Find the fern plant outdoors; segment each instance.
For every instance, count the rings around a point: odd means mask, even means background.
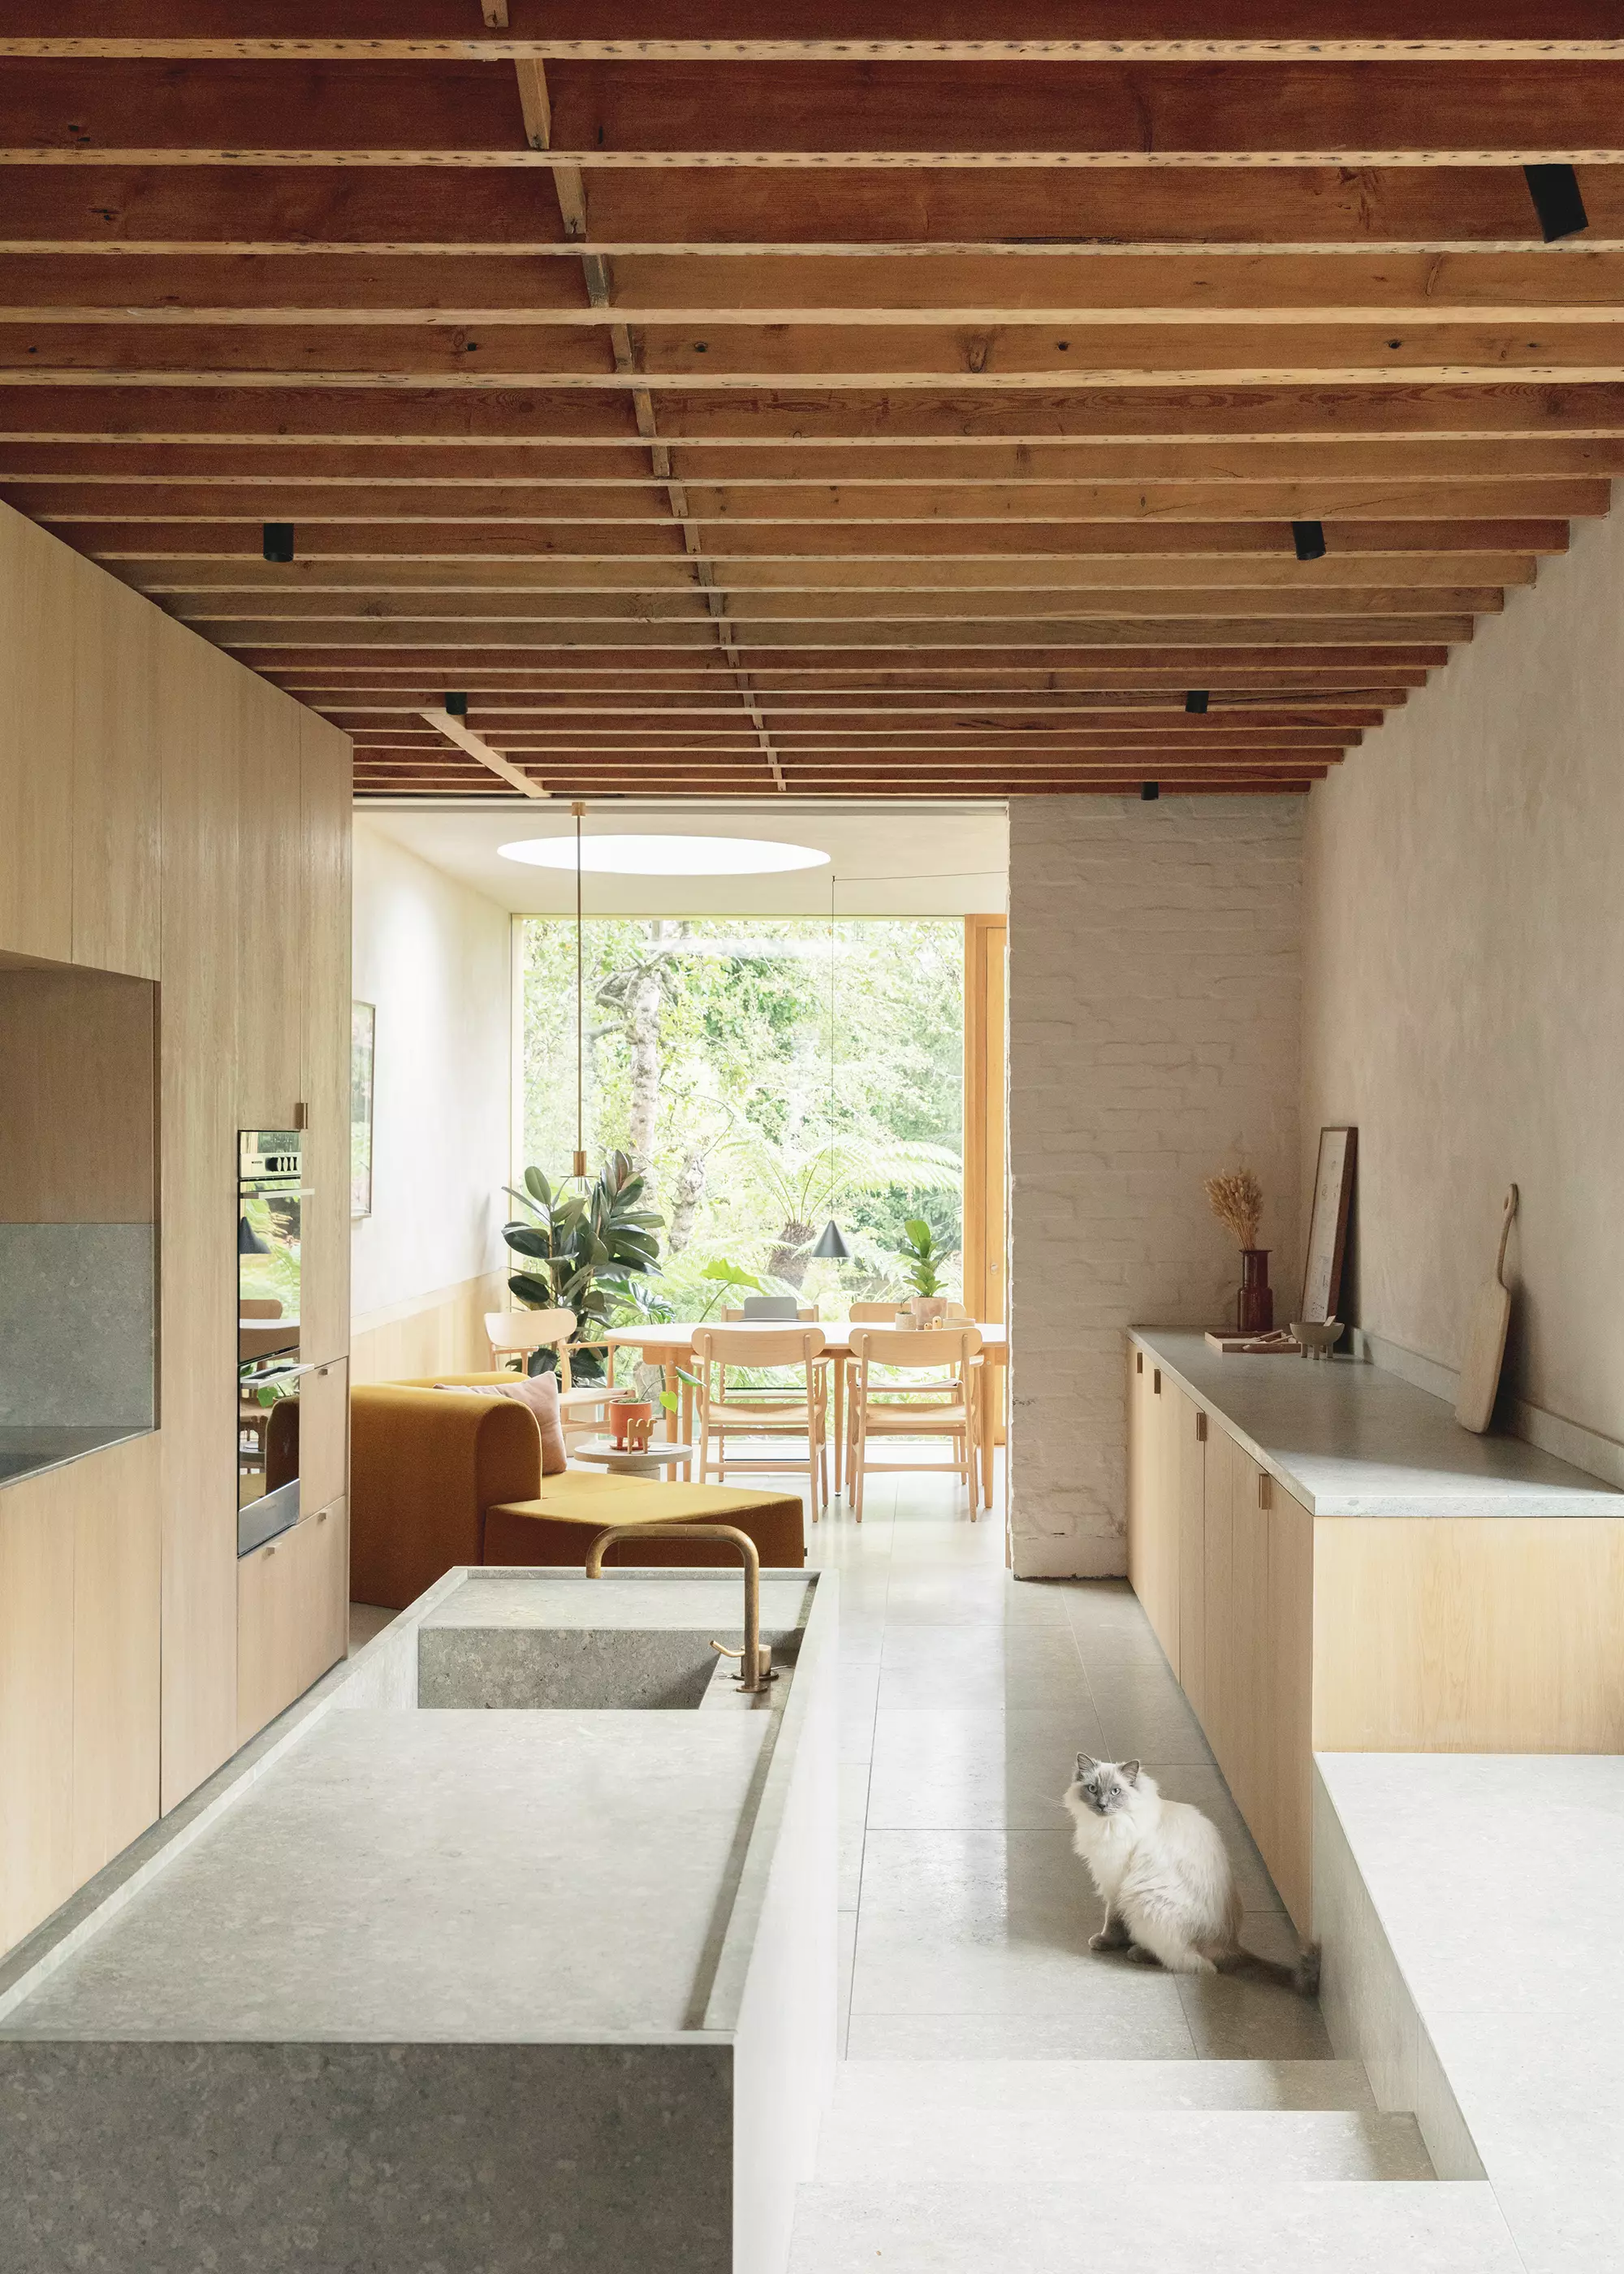
[[[658,1269],[662,1216],[641,1206],[646,1183],[625,1152],[611,1153],[596,1181],[584,1192],[556,1192],[540,1170],[532,1166],[524,1172],[524,1190],[507,1189],[527,1214],[505,1224],[502,1237],[522,1265],[508,1279],[510,1291],[532,1308],[567,1308],[575,1315],[577,1343],[595,1340],[620,1306],[647,1307],[643,1281]],[[603,1353],[585,1350],[572,1359],[572,1370],[583,1382],[602,1378]],[[544,1351],[532,1354],[531,1372],[551,1371],[557,1363],[553,1352]]]

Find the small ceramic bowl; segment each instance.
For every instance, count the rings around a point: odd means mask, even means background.
[[[1342,1322],[1334,1319],[1323,1323],[1293,1322],[1290,1328],[1291,1336],[1303,1345],[1304,1356],[1317,1359],[1325,1359],[1343,1332]]]

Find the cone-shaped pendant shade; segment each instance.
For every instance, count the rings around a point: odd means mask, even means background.
[[[850,1251],[832,1216],[812,1251],[813,1256],[820,1259],[849,1260]]]
[[[238,1254],[268,1254],[273,1252],[268,1243],[253,1229],[245,1215],[239,1215]]]

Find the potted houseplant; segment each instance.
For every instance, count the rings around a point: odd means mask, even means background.
[[[1242,1281],[1237,1295],[1237,1329],[1242,1334],[1267,1333],[1274,1326],[1273,1293],[1268,1282],[1268,1252],[1257,1245],[1264,1196],[1257,1177],[1246,1167],[1207,1177],[1202,1186],[1213,1213],[1237,1240],[1241,1256]]]
[[[586,1192],[566,1193],[553,1187],[537,1167],[525,1171],[524,1190],[508,1189],[527,1214],[504,1225],[503,1239],[522,1266],[508,1280],[511,1291],[531,1308],[568,1308],[575,1315],[575,1344],[596,1342],[620,1304],[637,1307],[643,1299],[641,1283],[657,1269],[661,1216],[642,1205],[646,1183],[624,1152],[611,1153],[599,1176]],[[582,1383],[599,1380],[605,1371],[600,1350],[572,1351],[572,1372]],[[538,1351],[531,1359],[530,1372],[551,1370],[557,1363],[553,1351]]]
[[[908,1219],[904,1227],[907,1246],[901,1258],[906,1276],[914,1290],[908,1305],[916,1326],[926,1327],[938,1323],[946,1314],[948,1299],[941,1291],[941,1265],[944,1260],[929,1223],[923,1218]]]

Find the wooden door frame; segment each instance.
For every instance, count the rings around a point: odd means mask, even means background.
[[[1007,1319],[1008,1250],[1006,1153],[1007,917],[974,914],[965,918],[963,1298],[973,1316],[991,1322]],[[996,1437],[1004,1441],[1001,1367]]]

